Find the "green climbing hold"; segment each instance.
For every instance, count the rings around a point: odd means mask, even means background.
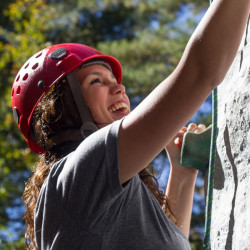
[[[197,169],[205,173],[207,168],[208,168],[209,162],[210,153],[211,137],[211,133],[212,127],[211,125],[205,129],[203,132],[199,133],[188,132],[184,134],[183,140],[180,158],[180,162],[183,166]]]

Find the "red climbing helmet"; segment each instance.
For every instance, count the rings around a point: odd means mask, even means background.
[[[39,101],[55,83],[67,74],[73,71],[79,67],[85,62],[94,59],[102,60],[109,64],[115,77],[116,77],[118,83],[121,83],[122,72],[120,63],[113,57],[105,55],[94,49],[86,45],[70,43],[65,43],[51,46],[40,51],[31,57],[23,66],[18,73],[13,84],[11,96],[14,119],[17,123],[20,130],[24,136],[29,147],[34,153],[43,153],[45,150],[30,138],[30,128],[32,115]]]

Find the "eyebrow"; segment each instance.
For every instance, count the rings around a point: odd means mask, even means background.
[[[90,73],[84,76],[83,76],[82,80],[83,80],[87,79],[85,78],[91,75],[93,75],[102,76],[103,74],[99,72],[94,71]],[[111,76],[114,80],[115,78],[116,80],[116,78],[112,72],[110,70]]]
[[[87,75],[96,75],[100,76],[103,74],[99,72],[92,72]],[[110,71],[112,78],[115,78],[114,74]]]

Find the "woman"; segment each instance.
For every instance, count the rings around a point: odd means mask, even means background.
[[[76,44],[63,44],[50,47],[38,52],[22,67],[15,80],[12,92],[12,102],[14,117],[30,148],[35,152],[44,154],[33,176],[27,184],[24,196],[27,212],[26,216],[27,230],[26,238],[29,249],[180,249],[190,249],[187,238],[188,237],[195,180],[197,175],[197,170],[183,168],[179,162],[179,145],[186,130],[197,132],[204,130],[204,126],[192,124],[187,128],[181,128],[192,116],[214,88],[220,83],[232,62],[239,45],[246,23],[250,6],[250,0],[217,0],[211,6],[188,43],[182,58],[175,71],[156,88],[136,109],[131,112],[124,86],[120,84],[121,80],[121,68],[119,62],[112,57],[106,56],[87,46]],[[166,196],[160,193],[152,177],[145,168],[165,146],[171,162],[171,172],[166,192]]]

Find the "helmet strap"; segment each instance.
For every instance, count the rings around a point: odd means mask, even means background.
[[[82,125],[80,129],[80,134],[81,134],[83,139],[84,139],[89,135],[94,132],[98,130],[98,129],[95,124],[94,125],[93,119],[84,99],[81,88],[80,83],[77,76],[76,71],[72,71],[66,75],[71,91],[77,107],[82,123]]]

